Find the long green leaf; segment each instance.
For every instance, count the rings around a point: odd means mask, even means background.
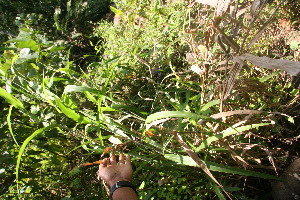
[[[26,147],[31,140],[39,134],[40,134],[55,127],[55,125],[50,125],[50,126],[42,128],[41,128],[37,130],[26,139],[23,143],[20,149],[17,157],[16,172],[16,181],[18,185],[19,174],[19,170],[21,159]]]
[[[220,121],[207,116],[197,114],[189,112],[181,111],[161,111],[163,112],[159,112],[149,115],[145,121],[146,127],[146,129],[148,129],[152,126],[167,120],[163,120],[161,119],[176,118],[188,118],[196,120],[203,119],[208,121],[212,121],[223,125],[226,126],[230,126]]]
[[[24,107],[22,103],[16,98],[12,95],[7,92],[7,91],[2,88],[0,88],[0,97],[1,95],[4,99],[17,108],[19,108],[23,109]]]
[[[15,138],[12,130],[11,119],[11,113],[13,106],[11,105],[9,109],[9,112],[7,116],[7,122],[9,130],[14,141],[19,148],[19,145]]]
[[[236,129],[230,128],[229,128],[219,134],[212,136],[208,137],[207,139],[202,142],[198,148],[196,148],[196,152],[198,152],[206,147],[207,147],[213,142],[231,135],[235,134],[252,129],[252,128],[256,128],[262,126],[270,125],[270,123],[260,123],[262,124],[257,124],[247,125],[235,128]]]
[[[216,105],[220,104],[220,100],[214,100],[212,101],[211,101],[204,105],[200,110],[201,111],[205,111],[211,107],[215,105]]]
[[[97,105],[97,101],[91,93],[87,91],[84,91],[84,93],[88,99],[94,103],[96,103]]]
[[[264,82],[276,75],[280,73],[280,71],[277,71],[267,76],[265,76],[259,79],[259,82],[263,83]]]
[[[117,8],[110,6],[110,10],[116,14],[117,15],[123,15],[123,12],[122,11],[117,9]]]
[[[88,124],[92,124],[93,122],[88,118],[81,115],[77,113],[73,110],[65,106],[58,97],[54,97],[55,99],[56,104],[66,116],[72,119],[78,123]]]
[[[204,161],[202,160],[207,166],[209,170],[218,172],[234,174],[246,176],[251,176],[260,178],[271,179],[282,180],[281,178],[274,176],[258,172],[251,171],[223,165],[216,163],[208,161]],[[191,157],[187,156],[178,155],[174,154],[165,154],[164,157],[168,159],[177,162],[175,163],[186,165],[195,167],[199,167],[198,165]]]
[[[86,92],[86,91],[94,93],[100,92],[98,90],[91,88],[83,86],[69,85],[68,84],[65,88],[64,93],[79,92]]]
[[[148,124],[154,121],[166,118],[170,118],[174,117],[179,118],[181,117],[184,118],[201,119],[212,120],[212,118],[205,116],[189,112],[179,111],[161,111],[163,112],[159,112],[149,115],[146,120],[145,123]]]
[[[211,183],[215,192],[220,200],[226,200],[225,196],[223,194],[218,186],[213,182]]]
[[[48,85],[46,84],[47,80],[44,78],[43,77],[42,85],[41,85],[43,89],[43,93],[45,98],[49,104],[55,108],[58,112],[58,113],[62,113],[61,112],[57,107],[55,104],[54,106],[54,104],[50,98],[49,94],[51,94],[51,93],[50,91],[46,89],[45,85]]]

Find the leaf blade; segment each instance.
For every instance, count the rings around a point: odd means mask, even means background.
[[[81,123],[86,124],[91,124],[93,123],[92,120],[88,119],[88,118],[81,115],[77,113],[72,109],[69,108],[65,106],[61,100],[57,97],[54,97],[55,99],[56,104],[64,114],[68,117],[72,119],[78,123],[83,124]]]
[[[261,178],[269,179],[282,180],[281,178],[271,175],[253,171],[236,168],[235,167],[225,166],[214,162],[206,161],[202,160],[207,166],[209,170],[217,172],[227,173],[240,175],[247,176],[251,176]],[[165,154],[164,157],[170,160],[174,161],[179,164],[187,165],[189,166],[198,167],[198,165],[191,157],[187,156],[178,155],[174,154]]]
[[[51,128],[55,127],[55,125],[51,125],[43,128],[41,128],[37,130],[32,134],[28,137],[26,139],[23,143],[19,151],[17,158],[16,171],[15,170],[16,176],[16,181],[18,185],[19,175],[19,170],[22,157],[22,156],[24,152],[26,147],[31,140],[38,135],[46,131],[51,129]]]
[[[0,96],[1,96],[8,102],[15,107],[20,109],[24,109],[24,107],[22,103],[15,97],[2,88],[0,88]]]
[[[262,126],[270,125],[270,123],[262,123],[258,124],[255,124],[242,126],[232,129],[234,128],[229,128],[225,130],[219,134],[212,136],[208,137],[206,140],[202,141],[202,142],[199,147],[196,148],[196,152],[198,152],[202,149],[203,149],[211,144],[211,143],[216,141],[222,138],[224,138],[228,136],[242,132],[248,130]]]

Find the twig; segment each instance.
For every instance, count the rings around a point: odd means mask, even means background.
[[[178,132],[173,132],[174,136],[179,143],[181,144],[187,153],[200,167],[215,183],[219,186],[230,199],[232,199],[229,195],[225,190],[223,186],[218,182],[209,170],[205,163],[201,160],[198,156],[183,140],[181,136]]]

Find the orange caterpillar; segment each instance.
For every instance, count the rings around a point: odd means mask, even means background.
[[[73,171],[78,167],[84,166],[83,167],[87,166],[96,165],[100,165],[102,162],[102,160],[100,160],[90,163],[86,163],[79,166],[74,167],[71,171],[72,172]],[[103,154],[102,153],[101,157],[105,156],[103,155],[107,153],[113,148],[111,147],[107,147],[106,149],[105,147]]]
[[[80,165],[83,166],[96,165],[100,165],[102,162],[102,160],[98,160],[100,161],[96,161],[92,163],[87,163]]]

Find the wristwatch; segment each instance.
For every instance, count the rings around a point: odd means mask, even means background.
[[[125,187],[129,187],[131,188],[137,193],[136,189],[132,183],[127,181],[118,181],[111,187],[110,194],[112,195],[114,191],[118,189],[118,188]]]

